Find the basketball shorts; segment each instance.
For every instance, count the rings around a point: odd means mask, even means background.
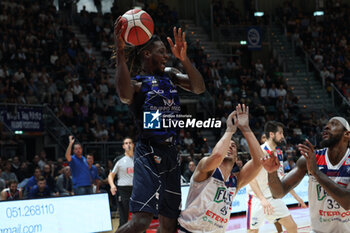
[[[133,189],[130,201],[130,210],[132,213],[139,212],[145,212],[152,213],[156,216],[161,215],[170,218],[176,218],[180,215],[181,193],[181,186],[180,181],[181,175],[179,163],[179,155],[175,145],[169,144],[158,144],[142,141],[138,141],[135,148],[134,159],[134,168]]]
[[[259,229],[264,223],[266,218],[270,223],[274,223],[277,220],[286,217],[290,215],[290,213],[286,205],[282,199],[274,199],[271,197],[266,199],[271,203],[271,204],[274,209],[273,213],[272,215],[268,215],[264,213],[264,209],[260,202],[259,198],[256,197],[252,195],[248,195],[248,205],[246,217],[247,217],[247,229]]]

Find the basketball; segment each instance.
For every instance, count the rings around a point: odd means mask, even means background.
[[[127,26],[122,33],[122,36],[125,41],[126,42],[132,45],[136,46],[141,45],[147,42],[151,37],[153,33],[154,29],[154,24],[152,19],[150,15],[146,12],[140,9],[134,9],[127,11],[122,17],[123,25],[127,23]]]

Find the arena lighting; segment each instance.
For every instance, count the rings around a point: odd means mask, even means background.
[[[255,12],[254,15],[256,17],[260,17],[264,16],[264,12]]]
[[[240,41],[241,46],[242,45],[246,45],[247,43],[247,41]]]
[[[315,11],[313,14],[313,16],[323,16],[324,15],[324,11]]]
[[[16,131],[13,133],[18,134],[23,134],[23,131]]]

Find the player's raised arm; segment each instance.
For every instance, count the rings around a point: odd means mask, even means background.
[[[175,26],[173,29],[175,44],[173,42],[170,37],[167,37],[171,50],[174,56],[180,60],[187,74],[186,75],[179,73],[174,73],[175,81],[179,86],[196,94],[202,94],[205,90],[205,84],[202,76],[198,70],[193,66],[187,55],[187,43],[185,39],[185,32],[182,32],[181,28],[177,29]]]
[[[124,50],[125,46],[125,42],[121,35],[123,30],[126,26],[122,23],[120,15],[115,23],[114,30],[115,46],[116,52],[115,57],[116,55],[116,71],[115,75],[116,89],[120,99],[123,103],[127,104],[131,104],[132,102],[135,90],[134,85],[131,81],[130,74],[129,70],[126,63],[125,53]]]
[[[232,135],[236,132],[237,127],[237,123],[236,111],[233,111],[228,117],[226,121],[226,125],[227,127],[225,133],[219,141],[215,146],[210,156],[202,159],[198,164],[195,171],[194,170],[193,178],[195,182],[200,182],[207,179],[211,174],[221,163],[224,159],[227,154],[230,144]]]
[[[261,166],[261,161],[264,157],[264,153],[261,148],[258,141],[253,133],[250,128],[249,123],[249,108],[243,104],[243,107],[239,104],[236,108],[238,120],[238,127],[247,141],[252,159],[246,164],[243,167],[238,175],[237,179],[238,181],[237,190],[245,186],[256,177],[262,167]],[[273,158],[269,158],[271,161],[270,165],[263,166],[268,170],[278,168],[279,164]]]

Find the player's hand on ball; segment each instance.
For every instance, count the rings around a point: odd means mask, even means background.
[[[126,26],[125,23],[124,25],[121,19],[121,16],[119,16],[115,22],[114,27],[114,31],[115,45],[117,53],[124,50],[125,44],[125,42],[122,36],[122,33]]]

